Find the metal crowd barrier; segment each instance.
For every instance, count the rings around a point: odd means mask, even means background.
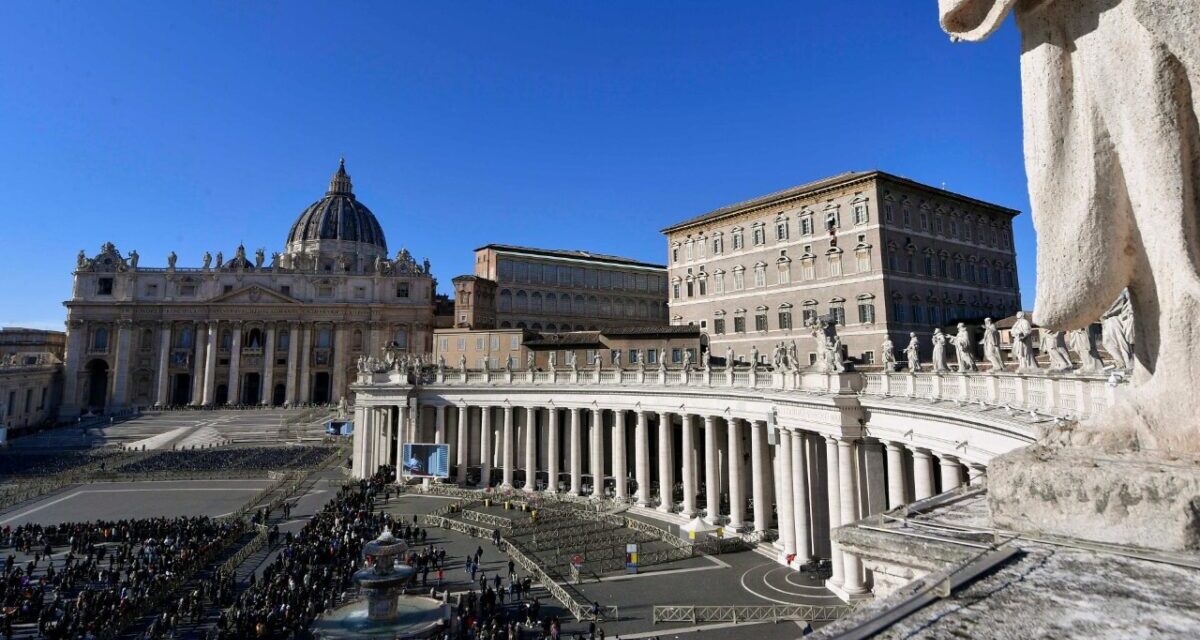
[[[774,605],[750,606],[736,605],[692,606],[670,605],[653,607],[653,623],[690,623],[727,622],[740,623],[744,622],[815,621],[834,621],[855,611],[856,605],[852,604],[840,605]]]

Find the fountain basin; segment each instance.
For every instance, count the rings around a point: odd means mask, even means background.
[[[353,602],[326,613],[313,623],[311,630],[320,640],[336,640],[354,638],[420,639],[433,636],[443,628],[444,621],[448,619],[448,606],[439,600],[423,596],[407,595],[396,599],[396,615],[389,621],[381,621],[370,618],[368,611],[368,602],[364,600]]]

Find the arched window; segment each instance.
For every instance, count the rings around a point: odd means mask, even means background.
[[[401,328],[395,332],[393,340],[397,348],[402,349],[407,349],[407,333],[405,329]]]
[[[557,328],[556,324],[552,323],[548,323],[546,326],[546,331],[551,332],[556,332]]]
[[[525,291],[522,290],[518,290],[515,297],[514,311],[521,312],[528,310],[528,297]]]
[[[175,346],[178,348],[191,348],[194,344],[194,331],[192,327],[188,326],[184,326],[179,332],[176,338],[176,342]]]
[[[572,313],[571,299],[569,295],[564,294],[559,300],[559,313],[563,315],[568,315]]]
[[[542,327],[541,323],[534,323],[531,325],[531,329],[537,331],[541,331],[543,327]]]
[[[499,311],[507,312],[512,310],[512,292],[507,289],[502,289],[499,295],[499,303],[498,307]]]
[[[280,351],[285,351],[289,348],[290,340],[290,335],[288,330],[285,329],[280,331],[277,337],[277,343],[276,348]]]
[[[541,312],[543,308],[543,300],[541,292],[535,292],[531,295],[530,302],[530,310],[534,312]]]
[[[361,351],[363,348],[363,334],[361,330],[355,329],[352,335],[352,346],[353,350],[357,351]]]
[[[558,312],[557,297],[554,293],[547,293],[544,302],[544,308],[547,313],[554,314]]]
[[[500,328],[512,328],[511,322],[507,321],[502,321],[500,325]]]
[[[318,328],[317,335],[316,347],[326,349],[332,347],[332,332],[330,328],[326,327]]]
[[[582,315],[587,313],[585,299],[581,294],[575,296],[574,301],[574,313],[578,315]]]

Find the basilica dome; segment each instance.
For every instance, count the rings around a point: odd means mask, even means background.
[[[345,170],[343,159],[330,181],[329,188],[324,197],[307,207],[292,226],[288,237],[287,248],[291,253],[312,252],[322,253],[328,251],[341,252],[349,250],[365,254],[386,255],[387,247],[383,232],[374,214],[353,195],[350,177]]]

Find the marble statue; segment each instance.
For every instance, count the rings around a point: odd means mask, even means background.
[[[836,373],[841,373],[845,371],[843,356],[842,341],[840,335],[834,334],[830,339],[828,351],[829,363],[829,370]]]
[[[734,361],[735,356],[733,348],[731,346],[727,346],[725,353],[725,364],[727,369],[734,367]]]
[[[1105,314],[1101,316],[1102,340],[1105,350],[1110,356],[1118,369],[1129,370],[1133,368],[1133,347],[1134,325],[1128,290],[1121,293]]]
[[[954,38],[975,41],[991,35],[1011,12],[1022,35],[1021,64],[1026,163],[1033,221],[1038,236],[1035,313],[1038,325],[1061,331],[1091,324],[1127,287],[1133,315],[1136,361],[1130,387],[1115,406],[1070,431],[1070,445],[1096,444],[1110,452],[1152,449],[1200,453],[1200,422],[1179,417],[1200,415],[1200,394],[1194,393],[1196,362],[1200,361],[1200,269],[1194,256],[1200,255],[1200,201],[1194,194],[1200,179],[1200,163],[1196,162],[1196,123],[1200,116],[1200,14],[1195,0],[1107,0],[1100,2],[989,0],[939,0],[942,27]]]
[[[458,365],[459,371],[465,374],[467,370],[467,360],[465,354],[460,354]]]
[[[550,370],[553,371],[557,364],[557,351],[550,351],[548,355],[548,365]]]
[[[1097,373],[1103,370],[1103,363],[1096,349],[1094,338],[1089,328],[1070,330],[1066,336],[1071,350],[1075,352],[1080,361],[1079,373]]]
[[[667,353],[665,349],[663,349],[658,352],[659,353],[658,362],[658,370],[665,372],[666,368]]]
[[[212,257],[210,253],[206,251],[203,256],[203,262],[202,266],[204,270],[208,270],[212,261]]]
[[[815,344],[816,354],[816,367],[819,372],[827,372],[829,369],[829,364],[827,336],[824,324],[818,321],[810,323],[809,328]]]
[[[262,248],[258,248],[255,253],[255,267],[261,269],[265,261],[265,253]]]
[[[999,330],[990,317],[984,319],[983,347],[984,351],[984,358],[991,364],[991,371],[995,372],[1004,370],[1003,356],[1000,347],[1000,341]]]
[[[167,259],[168,269],[174,269],[177,261],[177,256],[175,252],[171,251],[168,255]]]
[[[894,372],[897,368],[897,362],[894,350],[894,345],[890,337],[886,337],[881,345],[881,349],[883,369],[886,372]]]
[[[704,349],[701,355],[701,361],[703,370],[708,371],[711,369],[711,349]]]
[[[692,366],[692,359],[691,350],[685,349],[684,348],[682,356],[682,368],[685,370],[690,370]]]
[[[246,261],[246,258],[244,245],[239,244],[235,251],[235,261],[242,262]]]
[[[526,360],[525,367],[527,371],[532,371],[536,368],[535,363],[535,356],[534,352],[530,351],[527,354]]]
[[[1010,335],[1012,342],[1012,356],[1016,363],[1018,372],[1038,371],[1039,369],[1033,349],[1032,340],[1033,329],[1032,324],[1022,311],[1017,311],[1016,319],[1010,331]]]
[[[800,369],[800,362],[798,356],[798,348],[794,339],[788,347],[787,356],[791,369],[794,371]]]
[[[140,257],[136,250],[131,250],[128,259],[130,268],[137,270]]]
[[[940,328],[936,328],[933,333],[932,340],[933,347],[932,356],[932,367],[934,372],[939,373],[949,372],[950,370],[947,362],[946,351],[947,338]]]
[[[444,373],[446,365],[446,361],[445,360],[444,355],[439,355],[437,362],[437,372],[440,374]]]
[[[514,369],[513,357],[510,355],[508,355],[505,360],[504,369],[507,372],[511,373]]]
[[[910,372],[921,372],[921,367],[919,353],[919,340],[916,332],[910,332],[910,339],[905,350],[905,355]]]
[[[751,358],[750,363],[752,368],[757,368],[759,361],[759,351],[756,345],[752,345],[751,350]]]
[[[594,368],[598,371],[602,368],[602,356],[598,350],[593,356],[592,364]]]
[[[224,264],[223,260],[223,256],[222,252],[218,251],[216,255],[215,262],[215,268],[218,269],[222,268],[223,264]]]
[[[576,352],[572,350],[567,352],[567,365],[573,370],[577,369],[577,357]]]
[[[85,251],[81,249],[77,256],[77,267],[81,268],[85,266],[87,261]]]
[[[612,359],[614,368],[621,369],[621,350],[613,350]]]
[[[1043,328],[1040,337],[1040,351],[1049,357],[1049,370],[1055,372],[1070,371],[1073,367],[1063,339],[1062,332]]]
[[[637,362],[636,366],[639,371],[645,371],[645,363],[646,357],[637,358]]]
[[[772,346],[772,366],[777,370],[782,370],[784,362],[783,360],[784,356],[783,343],[781,342]]]
[[[973,341],[969,331],[964,323],[957,323],[957,334],[952,339],[954,343],[959,372],[973,372],[978,370],[973,352]]]

